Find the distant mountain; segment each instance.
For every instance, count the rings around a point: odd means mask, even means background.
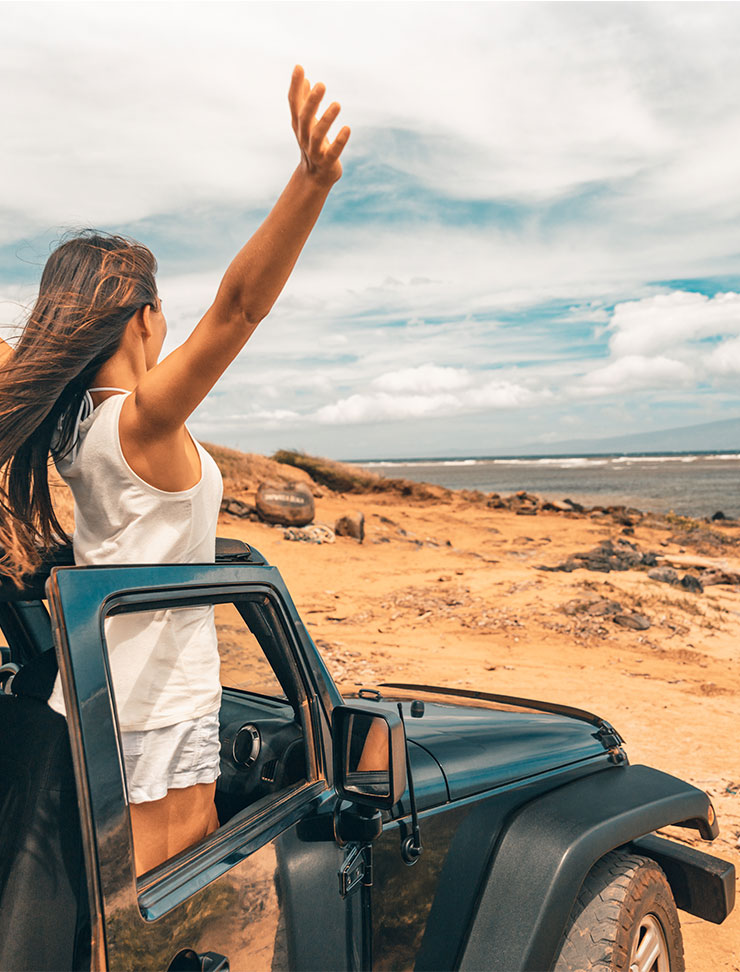
[[[600,438],[577,439],[523,446],[518,451],[518,455],[563,455],[586,454],[638,453],[707,452],[740,451],[740,417],[701,424],[651,432]]]

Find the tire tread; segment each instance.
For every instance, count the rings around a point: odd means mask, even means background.
[[[670,922],[675,922],[675,927],[666,929],[669,950],[672,954],[671,972],[684,972],[683,949],[678,921],[670,888],[663,872],[657,863],[648,857],[623,851],[612,851],[595,864],[587,876],[576,899],[554,968],[556,972],[627,972],[629,957],[627,950],[633,923],[632,912],[648,889],[652,889],[661,900]]]

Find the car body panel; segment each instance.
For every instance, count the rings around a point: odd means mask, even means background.
[[[403,707],[407,737],[430,753],[440,765],[447,781],[450,800],[457,800],[586,759],[604,757],[604,746],[597,740],[594,725],[556,714],[485,707],[451,703],[425,702],[423,717],[411,717],[410,701],[383,698],[376,703],[381,707],[394,710],[400,700]]]

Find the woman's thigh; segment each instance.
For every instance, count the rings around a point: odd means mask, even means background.
[[[133,836],[136,871],[139,875],[163,862],[212,833],[219,826],[214,800],[216,783],[199,783],[189,787],[169,789],[164,798],[154,801],[129,804]]]

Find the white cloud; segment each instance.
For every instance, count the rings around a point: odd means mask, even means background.
[[[582,381],[573,387],[572,393],[575,397],[588,396],[604,396],[615,393],[633,392],[640,389],[653,389],[691,383],[694,376],[691,368],[682,362],[662,356],[648,357],[637,355],[629,355],[617,359],[602,367],[596,368],[587,374]]]
[[[6,4],[0,50],[5,92],[2,181],[15,187],[9,232],[60,222],[121,222],[204,202],[265,203],[286,177],[295,156],[284,97],[293,60],[302,58],[311,77],[324,77],[353,127],[352,153],[406,171],[416,183],[464,199],[549,200],[598,184],[617,184],[634,217],[653,199],[663,207],[702,206],[708,189],[715,205],[736,206],[738,194],[733,164],[739,136],[735,107],[740,97],[737,57],[740,22],[733,5],[615,5],[416,4],[154,3],[145,4]],[[129,62],[133,52],[146,71],[111,69]]]
[[[424,418],[434,415],[459,410],[460,406],[459,400],[451,394],[423,395],[392,395],[382,392],[375,394],[356,394],[319,408],[313,416],[320,424],[341,425],[358,424]]]
[[[732,292],[718,294],[711,298],[695,292],[676,291],[640,300],[618,304],[614,310],[610,327],[613,332],[610,342],[612,352],[616,355],[647,355],[673,348],[690,340],[705,337],[740,333],[740,295]]]
[[[465,369],[438,366],[429,363],[416,367],[403,369],[379,375],[371,382],[379,391],[393,394],[412,393],[420,393],[426,395],[444,391],[455,391],[469,385],[472,379],[470,373]]]
[[[471,410],[510,409],[532,405],[551,396],[550,390],[544,389],[533,391],[529,388],[511,382],[494,380],[486,383],[478,388],[472,389],[464,395],[465,405]]]
[[[723,342],[715,347],[704,359],[704,363],[708,372],[713,374],[730,377],[740,375],[740,338],[735,338]]]
[[[391,394],[384,392],[365,394],[356,394],[321,407],[314,414],[313,418],[322,424],[358,424],[426,418],[433,416],[447,416],[502,409],[508,409],[531,404],[539,397],[528,389],[511,382],[494,380],[485,383],[478,387],[465,389],[456,394],[440,392],[425,394]]]

